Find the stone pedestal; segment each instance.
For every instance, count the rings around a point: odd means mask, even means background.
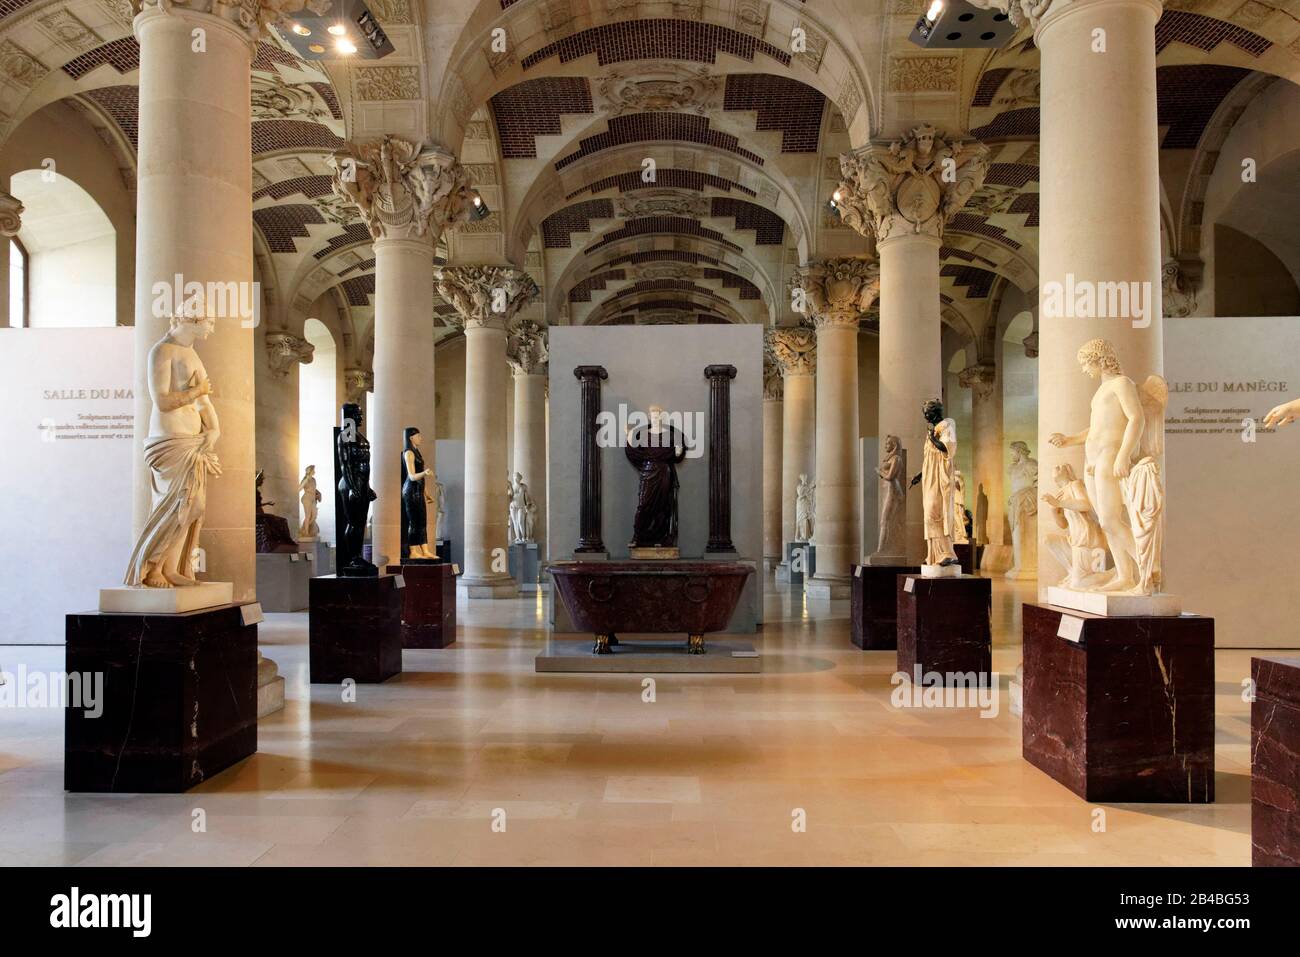
[[[293,612],[307,609],[309,601],[309,583],[313,575],[313,563],[307,560],[311,553],[260,553],[256,556],[257,568],[257,593],[264,612]]]
[[[979,560],[983,557],[984,547],[967,541],[966,543],[955,543],[953,547],[962,569],[979,569]]]
[[[311,683],[339,683],[347,679],[362,683],[379,683],[401,672],[403,585],[402,576],[383,575],[373,578],[326,576],[310,579],[309,643]]]
[[[183,792],[257,751],[257,624],[246,624],[241,606],[231,604],[177,615],[73,614],[66,617],[66,670],[70,674],[103,674],[101,714],[91,718],[79,707],[65,708],[64,788],[76,792]]]
[[[936,673],[941,675],[945,685],[961,680],[990,684],[991,666],[991,579],[970,576],[931,578],[908,574],[897,576],[897,669],[911,676],[919,666],[921,674]]]
[[[386,567],[389,574],[401,574],[405,585],[402,590],[401,635],[403,648],[443,648],[456,641],[456,582],[451,563],[430,561],[415,561]]]
[[[802,585],[816,573],[816,546],[807,542],[789,542],[786,546],[785,561],[777,568],[777,582]],[[802,561],[798,563],[793,562],[795,554],[802,551]]]
[[[259,652],[257,664],[257,718],[260,719],[283,709],[285,698],[285,678],[279,674],[276,661],[263,657]]]
[[[334,573],[333,549],[329,543],[318,539],[299,539],[299,544],[306,559],[311,565],[311,573],[312,577]]]
[[[1270,658],[1252,658],[1252,675],[1256,696],[1251,708],[1252,800],[1252,862],[1254,866],[1300,866],[1300,658]]]
[[[538,589],[540,580],[540,569],[539,546],[536,542],[517,542],[509,545],[508,558],[508,567],[511,577],[518,583],[520,591],[534,592]]]
[[[1085,800],[1103,802],[1205,803],[1214,801],[1214,619],[1188,615],[1177,617],[1101,617],[1040,604],[1024,603],[1023,757]]]
[[[853,644],[863,650],[895,650],[897,646],[897,616],[898,576],[904,574],[919,574],[919,566],[888,566],[854,565],[851,600],[851,626],[850,637]]]

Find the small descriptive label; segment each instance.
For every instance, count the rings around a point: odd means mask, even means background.
[[[862,574],[862,566],[856,566],[854,572],[855,577],[861,578]]]
[[[298,562],[300,558],[300,553],[290,553],[290,562]]]
[[[260,602],[252,602],[240,606],[242,624],[246,626],[264,621],[264,616]]]
[[[310,563],[314,561],[314,555],[311,553],[305,553],[305,560]]]
[[[452,566],[453,575],[457,576],[461,574],[458,564],[453,563]]]
[[[1062,615],[1058,630],[1058,636],[1073,643],[1079,643],[1081,639],[1081,635],[1084,622],[1083,619],[1068,615]]]
[[[915,579],[910,577],[905,579],[904,586],[905,592],[912,593],[914,590]]]
[[[751,650],[736,650],[731,652],[731,657],[736,658],[759,658],[759,653],[755,650],[749,649]]]
[[[397,574],[394,576],[395,582],[395,586],[397,589],[401,589],[405,587],[404,576],[401,574]]]

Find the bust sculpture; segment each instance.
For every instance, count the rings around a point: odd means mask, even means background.
[[[1101,381],[1091,403],[1090,424],[1075,434],[1053,433],[1048,440],[1057,448],[1084,446],[1084,486],[1115,566],[1112,574],[1082,589],[1148,597],[1161,591],[1165,491],[1162,473],[1164,438],[1164,412],[1168,399],[1168,383],[1159,375],[1149,375],[1140,387],[1124,374],[1114,348],[1108,341],[1098,338],[1084,344],[1076,356],[1083,372]]]
[[[815,528],[815,483],[809,481],[807,474],[800,474],[796,491],[796,524],[795,537],[798,542],[812,542]]]
[[[923,501],[924,531],[926,542],[926,566],[945,568],[959,563],[953,545],[956,521],[955,502],[955,459],[957,446],[955,420],[945,417],[942,403],[936,399],[930,399],[922,406],[922,413],[929,426],[923,457],[921,472],[913,477],[911,485],[921,484]]]
[[[308,465],[298,488],[303,515],[299,533],[300,540],[316,540],[319,536],[318,511],[321,495],[318,488],[314,465]]]
[[[682,434],[666,422],[663,408],[652,404],[648,411],[649,424],[634,429],[629,426],[625,451],[628,459],[639,472],[637,504],[634,516],[632,548],[676,547],[678,533],[677,502],[678,480],[676,466],[684,460],[686,451]]]
[[[877,553],[884,555],[904,555],[906,551],[906,454],[897,435],[888,435],[885,439],[881,464],[876,470],[881,482],[881,498]]]
[[[1012,565],[1005,575],[1009,578],[1031,578],[1037,575],[1037,530],[1038,462],[1031,455],[1027,443],[1020,441],[1011,442],[1010,478],[1012,490],[1008,499],[1007,512],[1012,538]]]
[[[360,405],[346,402],[342,409],[342,425],[336,429],[335,448],[338,498],[337,519],[339,527],[336,562],[339,575],[345,577],[369,577],[378,575],[378,567],[364,558],[364,541],[370,504],[377,496],[370,486],[370,446],[361,429],[363,419]]]
[[[418,428],[408,426],[404,431],[404,443],[402,457],[402,476],[401,497],[402,519],[402,540],[408,558],[429,560],[436,559],[436,553],[428,547],[427,505],[429,498],[425,487],[426,478],[434,473],[425,468],[421,450],[422,436]]]
[[[148,436],[144,443],[144,460],[151,473],[151,512],[133,548],[124,579],[125,585],[168,588],[198,585],[194,565],[205,511],[207,479],[222,474],[214,448],[221,435],[217,413],[211,399],[213,389],[204,366],[193,345],[213,332],[214,320],[204,316],[174,316],[167,332],[150,350],[147,357],[149,391],[152,402]]]
[[[529,543],[535,541],[534,533],[536,506],[531,497],[527,485],[523,480],[521,473],[515,472],[508,486],[509,504],[509,522],[511,543]]]

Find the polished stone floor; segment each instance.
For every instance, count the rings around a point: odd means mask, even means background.
[[[343,703],[338,687],[307,684],[306,614],[270,615],[261,628],[262,648],[287,678],[288,707],[260,724],[258,754],[185,795],[71,795],[62,791],[62,712],[49,709],[0,710],[0,864],[188,865],[759,864],[1249,865],[1249,709],[1240,696],[1251,653],[1222,650],[1217,658],[1217,805],[1089,805],[1020,759],[1020,721],[1006,711],[1006,680],[1019,662],[1019,602],[1032,596],[1029,585],[994,582],[995,666],[1004,676],[997,717],[985,718],[976,709],[900,710],[891,706],[893,652],[862,653],[848,643],[848,602],[809,605],[800,591],[767,590],[762,675],[663,675],[654,681],[652,701],[641,676],[535,674],[532,661],[544,640],[542,597],[460,603],[460,640],[448,649],[405,652],[405,673],[381,686],[360,686],[355,703]],[[0,645],[0,666],[62,669],[62,648]]]

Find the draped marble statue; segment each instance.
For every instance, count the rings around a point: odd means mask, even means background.
[[[807,474],[801,474],[795,491],[796,503],[795,541],[806,542],[812,542],[815,528],[815,483],[809,481]]]
[[[629,429],[625,450],[627,458],[639,473],[637,502],[631,546],[635,548],[675,548],[677,543],[678,527],[677,503],[678,481],[676,466],[684,460],[686,452],[683,434],[666,421],[664,410],[658,404],[649,407],[649,425]]]
[[[434,542],[441,542],[445,537],[444,521],[446,513],[445,486],[433,474],[432,478],[433,488],[431,496],[435,511],[434,530]]]
[[[1005,573],[1008,578],[1035,578],[1037,573],[1037,543],[1038,461],[1031,456],[1029,446],[1023,441],[1011,442],[1010,479],[1012,490],[1008,498],[1007,512],[1012,538],[1012,567]]]
[[[954,499],[953,503],[954,511],[954,544],[969,544],[969,536],[967,532],[966,523],[965,490],[963,473],[959,470],[954,470]]]
[[[897,435],[888,435],[885,439],[881,464],[876,471],[881,483],[881,498],[877,553],[883,555],[906,555],[906,454]]]
[[[508,485],[509,507],[509,528],[511,544],[520,543],[530,543],[535,541],[535,523],[537,507],[520,472],[515,472]]]
[[[922,411],[929,426],[923,457],[921,472],[914,476],[910,485],[921,484],[923,500],[924,534],[926,541],[926,566],[945,568],[958,563],[953,544],[955,533],[955,459],[957,447],[956,426],[954,419],[945,417],[942,403],[935,398],[925,402]]]
[[[308,465],[298,488],[302,510],[302,521],[300,526],[299,535],[300,540],[316,540],[319,536],[318,512],[321,495],[315,475],[315,465]]]

